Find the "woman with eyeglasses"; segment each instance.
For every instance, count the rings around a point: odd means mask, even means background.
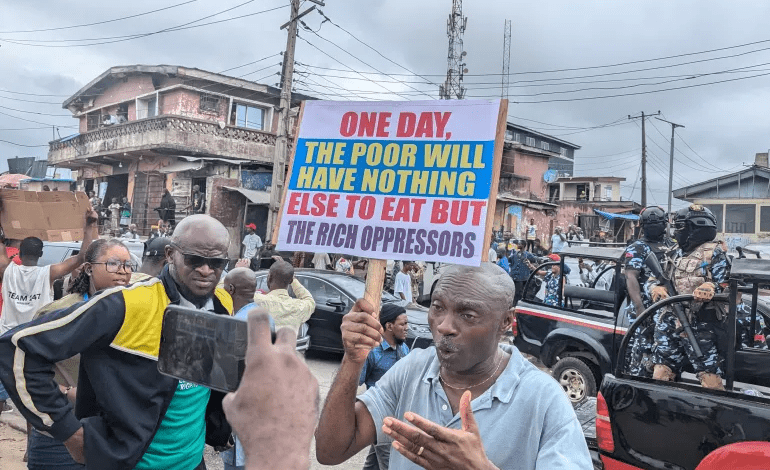
[[[79,273],[71,282],[66,296],[41,308],[34,318],[68,307],[88,299],[103,290],[110,288],[129,284],[132,274],[137,268],[130,255],[128,248],[117,239],[99,239],[91,243],[85,253],[85,262],[78,268]],[[86,467],[74,461],[63,443],[32,429],[29,436],[28,449],[28,470],[82,470]],[[74,406],[76,395],[80,357],[79,355],[55,364],[55,379],[61,390]]]

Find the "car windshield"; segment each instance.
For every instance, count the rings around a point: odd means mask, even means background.
[[[365,287],[365,282],[356,278],[340,275],[332,275],[324,276],[331,282],[347,292],[356,299],[364,297]],[[382,300],[386,302],[398,300],[397,298],[391,294],[383,290],[382,296]]]

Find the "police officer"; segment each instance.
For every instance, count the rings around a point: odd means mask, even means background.
[[[690,361],[702,386],[714,389],[724,389],[721,378],[723,359],[717,351],[717,328],[721,328],[721,320],[710,309],[702,309],[703,304],[711,300],[727,281],[729,266],[725,243],[716,240],[716,218],[708,208],[695,204],[675,212],[675,237],[680,247],[674,262],[673,282],[678,294],[692,294],[694,298],[687,313],[697,342],[703,354],[700,358],[696,356],[688,339],[682,335],[681,326],[671,308],[667,306],[656,313],[653,355],[654,367],[653,378],[657,380],[673,380],[686,359]],[[666,288],[656,284],[651,290],[652,301],[656,302],[668,296]]]
[[[652,275],[645,263],[646,257],[652,252],[662,261],[668,251],[673,250],[675,246],[674,242],[667,236],[667,219],[666,212],[658,206],[647,206],[641,212],[639,218],[642,237],[628,246],[624,254],[626,283],[628,296],[630,301],[625,310],[629,326],[635,322],[637,316],[653,303],[646,285],[648,280]],[[628,373],[637,376],[652,377],[652,358],[654,322],[651,317],[645,323],[635,330],[633,336],[630,340],[626,361]]]

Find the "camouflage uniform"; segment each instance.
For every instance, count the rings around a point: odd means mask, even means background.
[[[766,333],[766,325],[763,316],[757,312],[756,320],[755,339],[752,346],[751,336],[752,332],[751,323],[751,309],[747,304],[739,303],[736,309],[736,327],[738,335],[738,341],[742,348],[765,349],[769,349],[765,339]]]
[[[653,338],[654,322],[652,318],[648,318],[640,327],[635,330],[628,346],[626,355],[627,373],[635,376],[652,377],[652,364],[651,359],[653,344]],[[647,286],[647,280],[652,276],[645,264],[645,259],[653,250],[645,240],[637,240],[626,249],[624,256],[626,269],[632,269],[638,271],[638,279],[643,306],[647,308],[653,303]],[[634,324],[637,314],[634,304],[629,300],[625,311],[629,326]]]
[[[716,330],[722,327],[722,323],[714,320],[704,321],[699,315],[702,304],[693,302],[686,310],[694,334],[703,354],[701,358],[696,357],[691,344],[682,331],[679,323],[670,306],[662,308],[655,316],[653,363],[667,366],[675,373],[680,372],[685,359],[689,360],[698,376],[704,373],[723,375],[722,365],[723,359],[718,353]],[[674,284],[678,294],[692,294],[696,288],[705,282],[715,282],[715,292],[721,292],[720,284],[727,282],[729,264],[723,242],[714,241],[702,244],[687,255],[683,255],[680,249],[674,262],[675,267],[673,276]],[[692,313],[692,307],[698,310]]]

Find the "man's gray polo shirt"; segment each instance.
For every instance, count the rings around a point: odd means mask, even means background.
[[[571,405],[557,382],[523,358],[516,348],[508,345],[499,346],[512,355],[506,368],[493,385],[479,397],[474,397],[471,404],[488,458],[500,469],[544,470],[583,469],[589,470],[593,468],[581,427]],[[439,365],[434,346],[426,350],[417,349],[398,362],[378,381],[377,385],[358,397],[368,409],[377,428],[377,443],[388,443],[392,440],[381,430],[384,417],[395,417],[402,420],[405,411],[411,411],[440,425],[455,429],[461,429],[460,415],[454,415],[439,378]],[[420,468],[397,452],[391,452],[390,470],[416,469]]]

